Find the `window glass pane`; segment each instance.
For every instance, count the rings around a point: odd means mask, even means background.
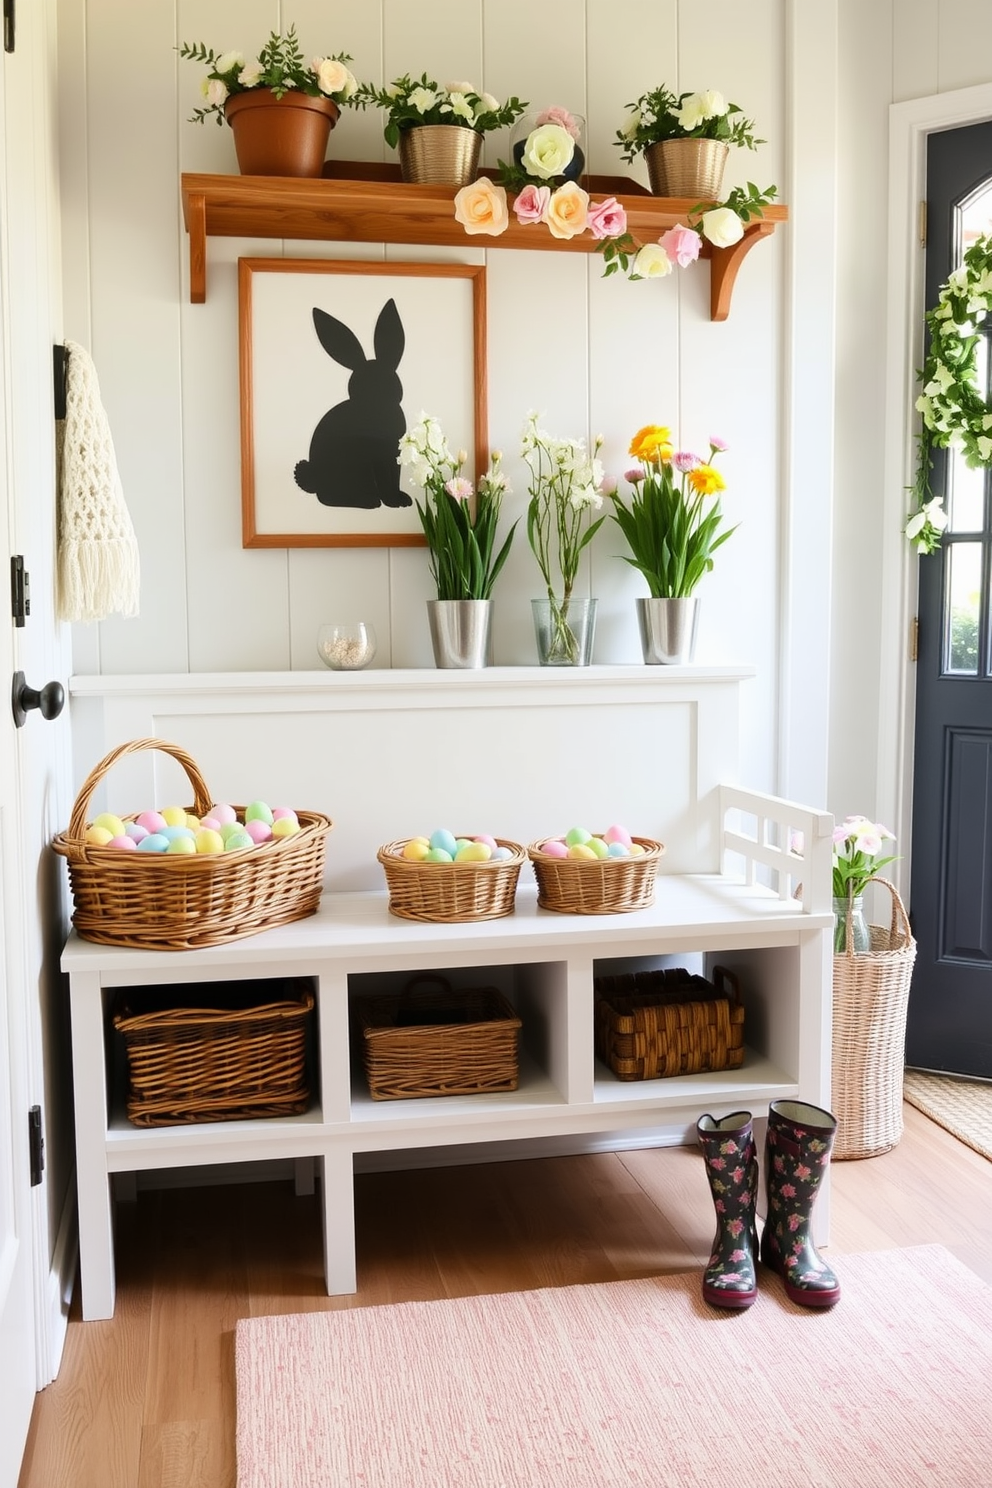
[[[970,246],[977,238],[992,232],[992,183],[984,183],[974,195],[959,207],[962,252]]]
[[[950,499],[948,503],[950,530],[958,532],[979,532],[983,529],[985,474],[984,468],[969,469],[959,451],[951,451],[948,468]]]
[[[982,547],[980,543],[954,543],[947,546],[947,612],[945,618],[945,673],[977,675]]]

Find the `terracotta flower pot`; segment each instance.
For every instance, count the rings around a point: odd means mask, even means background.
[[[291,91],[278,98],[268,88],[257,88],[233,95],[225,104],[225,115],[232,129],[239,170],[245,175],[270,175],[317,178],[321,176],[329,135],[339,116],[338,105],[330,98]]]

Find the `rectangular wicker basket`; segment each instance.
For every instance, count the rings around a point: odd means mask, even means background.
[[[307,978],[121,989],[112,1024],[123,1040],[128,1069],[127,1116],[133,1124],[145,1127],[292,1115],[307,1111],[311,1099],[306,1072],[307,1034],[315,999]]]
[[[259,846],[213,856],[197,854],[179,856],[125,852],[117,848],[90,845],[86,840],[87,814],[93,793],[109,769],[126,754],[153,749],[169,754],[184,768],[194,791],[190,812],[203,817],[214,801],[193,758],[179,746],[154,737],[128,742],[112,751],[90,772],[75,802],[68,829],[53,840],[53,849],[66,858],[74,907],[72,921],[80,937],[100,944],[148,949],[177,950],[224,943],[316,913],[322,893],[326,835],[332,827],[331,819],[318,812],[297,811],[300,832]]]
[[[414,977],[400,994],[358,999],[356,1007],[363,1063],[372,1099],[387,1100],[515,1090],[518,1084],[518,1038],[521,1022],[511,1004],[494,988],[453,989],[444,977]]]
[[[744,1012],[737,978],[728,969],[716,966],[713,983],[680,968],[595,978],[595,1032],[597,1056],[622,1080],[642,1080],[741,1067],[744,1056]]]

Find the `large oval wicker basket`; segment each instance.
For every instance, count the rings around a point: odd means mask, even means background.
[[[886,1152],[899,1143],[903,1130],[903,1081],[908,1000],[917,948],[902,900],[890,881],[880,877],[870,880],[884,885],[892,897],[892,912],[889,928],[870,925],[870,950],[855,954],[852,948],[833,956],[832,1110],[838,1123],[832,1154],[834,1160],[866,1158]]]
[[[103,944],[148,949],[178,950],[226,943],[277,925],[304,918],[317,910],[322,890],[326,835],[333,823],[320,812],[296,811],[302,830],[292,836],[220,855],[175,855],[134,853],[86,843],[87,815],[93,793],[108,771],[123,757],[142,750],[159,750],[173,757],[186,772],[195,796],[189,811],[201,817],[215,803],[194,760],[181,746],[156,738],[144,738],[117,747],[90,772],[76,800],[68,829],[53,840],[54,850],[66,858],[74,904],[73,923],[81,938]]]
[[[527,848],[538,885],[538,903],[540,907],[562,913],[599,914],[634,911],[653,904],[658,864],[666,849],[661,842],[643,837],[633,837],[633,841],[645,849],[640,855],[624,858],[618,857],[593,860],[554,857],[543,851],[546,838],[533,843]]]

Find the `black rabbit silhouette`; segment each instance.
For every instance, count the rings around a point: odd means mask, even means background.
[[[394,301],[391,297],[380,311],[373,334],[374,359],[368,360],[356,335],[341,321],[315,306],[312,313],[315,330],[322,347],[333,360],[352,370],[346,400],[333,406],[318,422],[310,442],[309,458],[295,464],[295,482],[305,491],[315,494],[323,505],[367,509],[411,506],[411,497],[401,489],[397,442],[407,430],[401,403],[403,388],[396,371],[405,347],[405,333]]]

